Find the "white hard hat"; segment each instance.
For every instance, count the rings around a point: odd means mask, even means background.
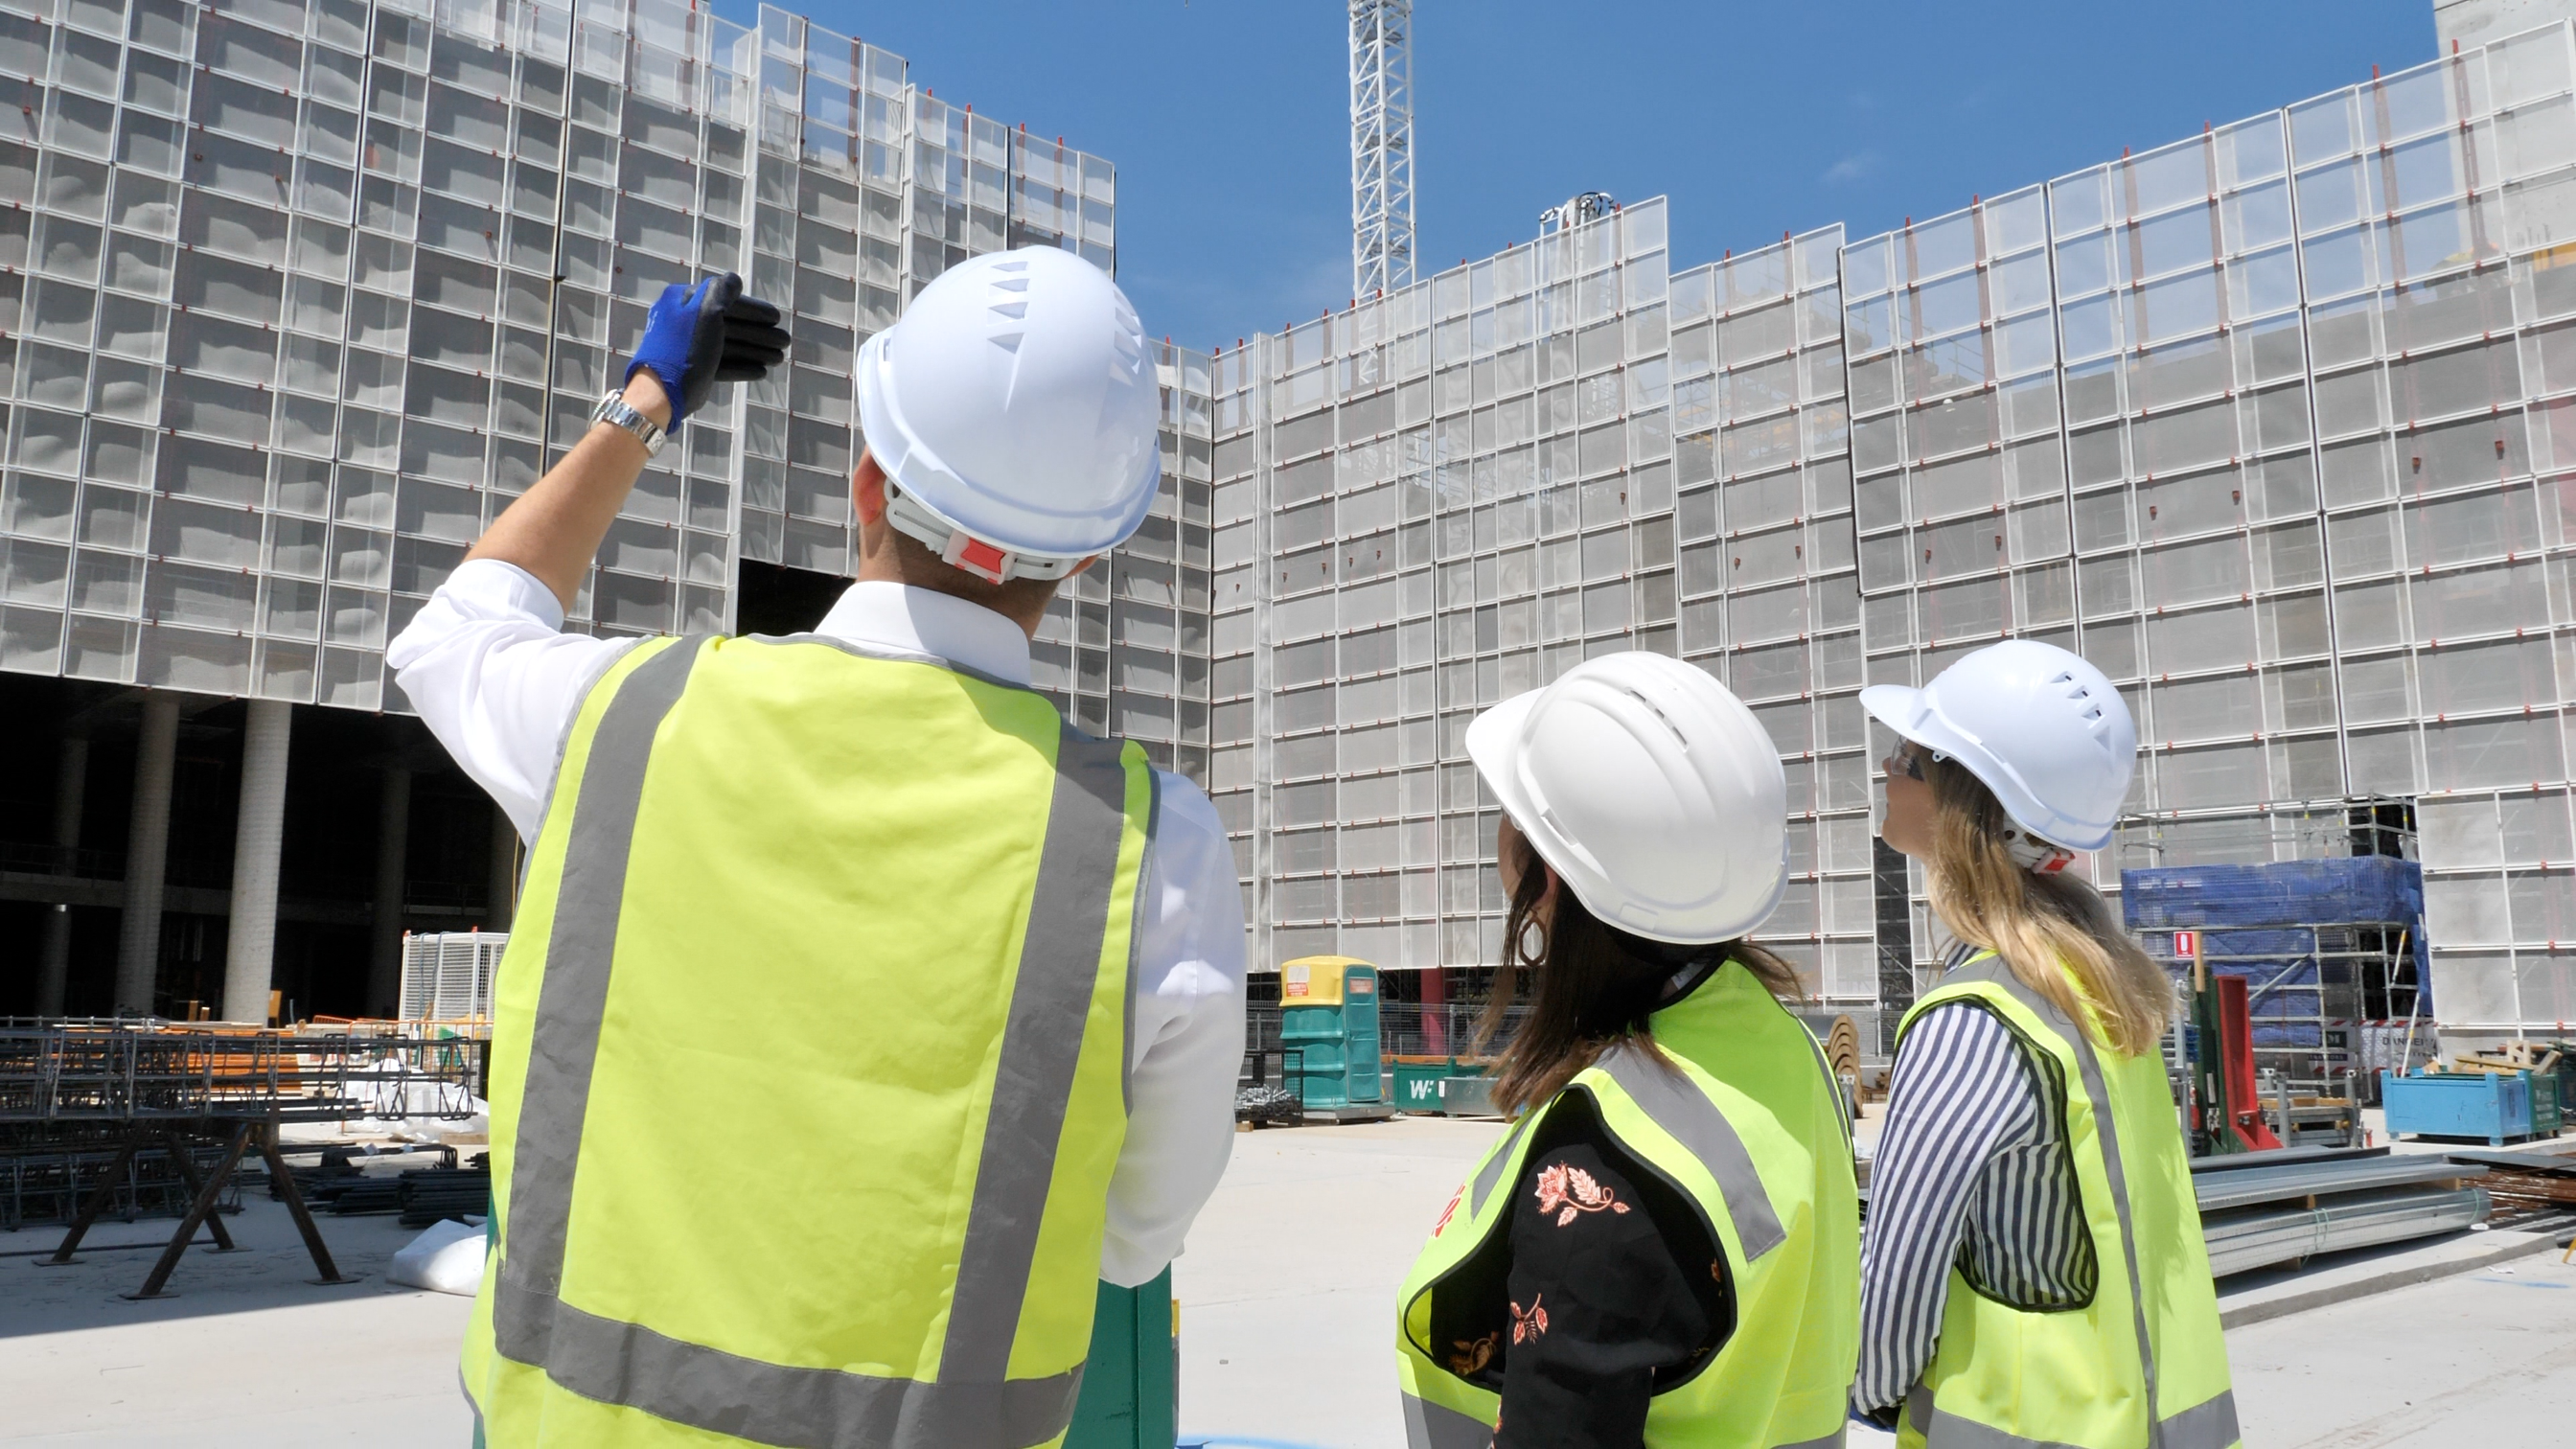
[[[1147,516],[1160,479],[1158,380],[1135,309],[1107,274],[1078,256],[1055,248],[1029,248],[971,257],[925,286],[893,327],[867,340],[856,364],[858,408],[866,445],[888,477],[892,524],[959,566],[995,582],[1012,577],[1062,578],[1078,561],[1124,542]]]
[[[1786,879],[1785,776],[1775,745],[1753,715],[1728,689],[1700,669],[1660,655],[1629,651],[1585,661],[1545,688],[1508,699],[1479,716],[1467,729],[1466,748],[1477,769],[1533,848],[1598,919],[1627,932],[1666,943],[1695,944],[1738,939],[1768,917],[1781,899]]]
[[[1859,695],[1864,710],[1904,738],[1959,762],[1988,787],[2009,816],[2027,831],[2063,847],[2092,852],[2109,843],[2135,771],[2135,725],[2121,695],[2101,671],[2074,653],[2036,640],[2010,640],[1964,655],[1919,690],[1897,685],[1872,686]]]

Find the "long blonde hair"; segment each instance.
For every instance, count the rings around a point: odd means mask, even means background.
[[[1922,759],[1933,802],[1933,849],[1928,871],[1931,904],[1944,924],[1963,942],[1994,951],[2018,978],[2110,1049],[2131,1056],[2155,1050],[2175,1010],[2173,989],[2165,973],[2124,932],[2102,897],[2087,881],[2072,875],[2034,873],[2014,859],[2007,837],[2014,824],[1989,789],[1956,761],[1928,757]]]

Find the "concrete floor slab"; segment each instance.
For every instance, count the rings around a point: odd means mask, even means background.
[[[232,1254],[191,1247],[169,1282],[171,1298],[135,1303],[116,1296],[139,1287],[176,1224],[167,1219],[103,1224],[91,1232],[75,1265],[35,1267],[61,1238],[60,1227],[25,1228],[1,1238],[0,1278],[0,1442],[110,1449],[186,1443],[204,1449],[280,1449],[362,1442],[387,1449],[464,1449],[472,1423],[455,1378],[456,1352],[471,1305],[465,1298],[390,1287],[383,1276],[392,1254],[416,1235],[389,1216],[317,1219],[341,1273],[361,1278],[348,1286],[312,1286],[313,1268],[283,1206],[254,1190],[226,1224],[243,1250]]]
[[[1211,1437],[1219,1444],[1279,1444],[1347,1449],[1403,1449],[1392,1346],[1394,1293],[1452,1193],[1503,1128],[1500,1122],[1401,1117],[1385,1123],[1266,1130],[1238,1135],[1229,1170],[1174,1268],[1175,1293],[1181,1305],[1181,1425],[1184,1438]]]
[[[2567,1444],[2576,1425],[2576,1269],[2551,1254],[2234,1330],[2227,1335],[2244,1440],[2267,1449],[2450,1449],[2464,1445]]]
[[[171,1284],[183,1297],[138,1305],[114,1296],[139,1284],[154,1254],[168,1223],[108,1224],[74,1268],[36,1269],[28,1255],[0,1259],[0,1442],[112,1449],[168,1444],[273,1449],[361,1442],[390,1449],[464,1449],[471,1421],[455,1383],[455,1352],[470,1306],[465,1299],[387,1288],[385,1262],[411,1235],[388,1217],[321,1219],[343,1270],[367,1276],[353,1288],[308,1287],[309,1269],[282,1208],[259,1196],[230,1225],[249,1251],[231,1256],[192,1251]],[[1449,1197],[1501,1124],[1401,1118],[1381,1123],[1240,1134],[1233,1162],[1174,1273],[1183,1321],[1181,1421],[1185,1437],[1243,1449],[1402,1449],[1391,1347],[1394,1290]],[[2247,1443],[2270,1449],[2429,1449],[2440,1444],[2560,1442],[2576,1408],[2576,1272],[2548,1252],[2229,1331],[2228,1344]],[[0,1234],[0,1254],[49,1251],[58,1229]],[[1856,1429],[1851,1449],[1883,1449],[1890,1437]]]

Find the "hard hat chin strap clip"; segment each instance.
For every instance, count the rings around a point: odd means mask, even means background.
[[[2004,835],[2009,853],[2018,865],[2033,874],[2052,875],[2064,871],[2075,859],[2076,853],[2025,830],[2006,829]]]
[[[992,544],[974,537],[961,529],[952,531],[943,546],[941,556],[943,561],[997,586],[1006,581],[1016,557]]]

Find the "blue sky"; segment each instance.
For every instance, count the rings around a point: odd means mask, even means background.
[[[1863,236],[2197,130],[2433,58],[2432,0],[2180,0],[2108,5],[2089,0],[1830,0],[1810,4],[1656,0],[1416,0],[1414,48],[1418,257],[1424,274],[1534,236],[1537,211],[1579,190],[1604,189],[1625,200],[1670,194],[1674,258],[1684,267],[1840,219]],[[1344,7],[1329,0],[989,0],[897,5],[821,0],[804,13],[906,56],[916,85],[1113,160],[1119,167],[1120,276],[1152,331],[1199,349],[1344,306],[1350,292]],[[718,12],[748,22],[751,4],[716,0]]]

